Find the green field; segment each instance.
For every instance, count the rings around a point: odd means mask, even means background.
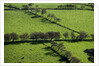
[[[49,43],[45,43],[45,45],[42,44],[44,43],[32,42],[26,42],[24,43],[20,42],[18,43],[12,43],[8,45],[4,45],[4,62],[7,63],[66,63],[66,61],[62,61],[60,57],[55,53],[47,48],[45,47],[50,46],[50,41]],[[61,38],[59,39],[64,39],[63,32],[64,34],[67,30],[69,32],[69,36],[72,31],[57,25],[52,23],[49,21],[43,21],[43,18],[41,17],[35,17],[35,15],[28,13],[23,12],[25,11],[20,10],[5,10],[4,13],[4,34],[9,33],[15,32],[16,33],[19,35],[23,34],[24,33],[29,33],[29,34],[33,32],[44,32],[44,33],[49,31],[53,31],[60,32],[61,34]],[[94,32],[94,11],[86,10],[47,10],[47,13],[54,13],[57,17],[61,19],[61,21],[56,23],[64,26],[79,32],[82,31],[83,31],[87,32],[90,37],[88,38],[91,39],[90,33],[91,34],[95,33]],[[92,62],[87,59],[89,56],[85,53],[83,52],[84,50],[94,48],[94,42],[92,41],[81,41],[77,42],[61,41],[57,41],[57,43],[63,42],[67,50],[71,52],[72,56],[76,57],[81,60],[82,63],[90,63]],[[47,5],[49,6],[44,6],[48,4],[46,4],[44,4],[38,3],[34,5],[39,5],[40,8],[49,8],[53,7],[54,8],[58,6],[56,5],[60,5],[60,3],[56,4],[49,4]],[[24,5],[24,3],[17,4],[15,3],[9,3],[22,9],[22,5]],[[10,4],[8,3],[7,3],[5,4],[8,5]],[[74,33],[77,35],[80,35],[76,33]],[[46,13],[44,16],[46,17]],[[19,40],[16,41],[20,41],[20,38]],[[70,40],[70,35],[69,38]],[[27,4],[26,2],[25,4]],[[6,9],[6,7],[4,8]],[[45,46],[46,45],[48,46]]]

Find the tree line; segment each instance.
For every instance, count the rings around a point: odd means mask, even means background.
[[[67,51],[65,45],[64,47],[63,43],[59,43],[59,44],[53,41],[51,43],[51,48],[55,51],[59,53],[59,55],[64,56],[62,57],[67,58],[70,63],[79,63],[80,61],[78,58],[74,57],[72,57],[72,53],[71,55],[70,51]]]
[[[77,2],[76,4],[70,3],[68,4],[58,5],[57,8],[60,9],[67,9],[68,10],[73,9],[77,10],[78,9],[77,6]],[[88,6],[92,8],[93,11],[94,7],[94,4],[92,3],[88,3],[87,5],[85,4],[79,4],[81,5],[79,9],[84,10],[82,9],[86,9],[85,6]]]
[[[27,5],[22,5],[23,8],[21,9],[27,11],[28,10],[32,10],[30,11],[36,14],[44,17],[45,13],[46,15],[46,16],[49,20],[53,20],[52,19],[56,22],[60,22],[62,20],[56,16],[54,15],[56,14],[50,13],[47,14],[47,9],[45,8],[40,8],[42,9],[37,8],[40,7],[38,5],[34,5],[34,3],[30,3]],[[41,14],[38,14],[39,13]]]
[[[38,41],[36,40],[40,39],[44,41],[49,39],[51,42],[54,38],[54,40],[58,40],[62,37],[61,36],[60,32],[55,32],[51,31],[49,32],[44,33],[42,32],[34,32],[30,34],[26,33],[21,34],[23,35],[18,35],[18,34],[13,32],[11,33],[4,34],[4,40],[5,42],[14,41],[19,39],[23,40],[30,39]],[[71,32],[70,37],[71,35],[71,40],[76,40],[77,41],[82,40],[88,37],[89,37],[87,33],[83,31],[80,31],[80,33],[77,37],[74,32]],[[65,34],[64,32],[63,35],[65,39],[65,40],[69,39],[69,34],[66,30]],[[94,34],[91,34],[92,40],[94,40]]]

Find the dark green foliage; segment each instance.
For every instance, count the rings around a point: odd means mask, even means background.
[[[12,5],[8,5],[9,9],[10,8],[14,7]]]
[[[40,11],[40,9],[36,8],[34,9],[36,13],[39,13]]]
[[[41,11],[41,13],[42,15],[47,13],[47,11],[44,7]]]
[[[29,10],[29,6],[27,5],[22,5],[23,8],[21,9],[25,10]]]
[[[30,3],[27,5],[31,7],[31,6],[35,4],[32,3]]]
[[[4,40],[5,42],[9,42],[11,39],[11,34],[7,33],[9,34],[5,34],[4,36]]]
[[[20,38],[23,40],[25,40],[29,38],[29,37],[28,33],[23,33],[25,34],[20,35]]]
[[[36,8],[38,8],[38,5],[35,5]]]
[[[71,59],[71,63],[79,63],[81,61],[75,57],[72,57]]]
[[[66,41],[66,38],[70,37],[69,36],[68,32],[65,32],[63,35],[65,38]]]
[[[84,8],[85,10],[85,6],[83,4],[80,8],[83,10]]]
[[[17,34],[13,32],[12,34],[11,32],[11,38],[13,41],[18,39],[19,38],[18,34]]]

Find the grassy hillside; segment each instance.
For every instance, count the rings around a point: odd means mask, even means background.
[[[54,13],[57,17],[61,19],[62,20],[58,23],[72,29],[76,30],[77,31],[84,31],[88,33],[89,34],[93,34],[94,32],[94,17],[93,19],[94,15],[94,12],[93,11],[81,10],[48,10],[48,13]],[[90,30],[90,28],[91,28],[91,29]]]
[[[7,63],[67,63],[63,59],[54,52],[48,48],[47,47],[47,46],[51,46],[50,43],[50,42],[44,44],[44,43],[37,41],[39,42],[34,42],[30,40],[25,41],[21,42],[20,39],[15,42],[8,43],[8,45],[4,45],[4,62]],[[30,13],[26,13],[25,11],[19,10],[5,10],[4,13],[4,34],[9,33],[15,32],[16,33],[19,35],[24,34],[22,33],[27,33],[29,34],[33,32],[44,32],[44,33],[49,31],[60,32],[61,34],[61,40],[64,39],[63,33],[67,32],[65,31],[69,32],[69,40],[70,38],[71,30],[64,28],[56,24],[51,23],[51,22],[46,20],[42,17],[36,16],[35,15]],[[45,18],[49,12],[50,13],[55,14],[59,19],[60,17],[61,21],[57,23],[66,27],[74,30],[80,32],[80,31],[84,31],[87,32],[90,37],[90,34],[94,34],[94,11],[86,10],[47,10],[47,14],[43,15]],[[94,41],[87,40],[85,41],[80,41],[76,42],[68,41],[57,41],[55,42],[60,43],[62,42],[66,48],[66,50],[70,51],[73,57],[77,57],[81,62],[86,63],[91,63],[88,59],[89,55],[88,57],[87,53],[84,53],[84,50],[94,48]],[[47,4],[36,3],[35,5],[39,5],[40,8],[54,8],[58,6],[56,5],[60,5],[60,3],[56,4],[53,3],[49,4],[45,3]],[[22,8],[22,4],[23,5],[28,3],[4,3],[7,5],[12,4],[14,6],[18,6],[16,7]],[[80,35],[75,32],[73,32],[77,35]],[[80,4],[77,5],[80,7]],[[4,9],[8,9],[7,7]]]
[[[5,11],[4,15],[5,21],[4,19],[5,22],[4,27],[5,25],[4,32],[5,33],[9,33],[14,32],[20,35],[21,34],[25,33],[25,32],[29,33],[34,32],[44,32],[53,31],[57,31],[61,32],[61,36],[64,32],[67,32],[65,31],[71,32],[71,31],[56,25],[46,21],[47,22],[42,22],[42,18],[41,17],[37,17],[36,19],[35,15],[30,15],[26,14],[25,15],[23,11]]]
[[[32,43],[22,43],[9,45],[5,45],[4,48],[5,48],[4,53],[5,56],[3,57],[5,57],[4,60],[5,63],[60,63],[59,59],[62,59],[59,57],[52,56],[50,55],[46,55],[49,53],[54,53],[50,50],[48,50],[45,48],[47,47],[42,44],[43,43],[37,44],[35,44],[31,42]]]

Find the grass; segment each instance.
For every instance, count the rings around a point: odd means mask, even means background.
[[[43,49],[47,47],[45,46],[44,45],[40,43],[40,44],[25,43],[19,43],[21,44],[18,44],[14,45],[16,44],[9,45],[5,45],[4,48],[5,48],[4,53],[4,58],[5,56],[4,61],[6,63],[59,63],[60,61],[58,60],[62,58],[59,57],[55,57],[50,55],[45,55],[48,53],[53,53],[51,50]],[[24,59],[21,58],[25,57],[24,58]]]
[[[61,19],[62,20],[58,23],[60,24],[72,29],[73,29],[79,32],[82,31],[84,31],[88,33],[89,34],[93,34],[94,32],[94,17],[93,19],[94,15],[94,12],[93,11],[83,10],[48,10],[48,13],[54,13],[57,17]]]
[[[65,31],[72,32],[66,29],[51,23],[46,21],[44,22],[42,22],[42,18],[41,17],[37,18],[36,19],[34,15],[23,14],[25,13],[22,11],[5,11],[4,15],[5,21],[4,19],[5,22],[4,27],[5,25],[4,32],[5,33],[9,33],[14,32],[20,35],[21,34],[25,33],[26,32],[30,34],[30,33],[35,32],[44,32],[53,31],[57,31],[58,33],[58,30],[61,34],[62,35]],[[33,17],[35,18],[30,18]]]
[[[64,45],[66,48],[66,50],[70,51],[73,57],[78,57],[76,58],[80,59],[81,62],[86,63],[91,63],[88,59],[89,56],[84,52],[84,50],[94,48],[94,42],[92,41],[93,42],[89,41],[83,41],[79,42],[61,42],[65,44]],[[59,41],[58,43],[60,43]]]
[[[70,3],[34,3],[34,6],[31,7],[35,7],[35,5],[38,5],[39,8],[56,8],[60,5],[66,5]],[[19,8],[22,8],[22,5],[28,5],[30,3],[5,3],[5,5],[10,5],[15,6]],[[78,9],[79,8],[84,4],[85,5],[88,3],[85,4],[85,3],[80,4],[82,3],[78,4],[80,3],[76,4]],[[92,9],[90,6],[84,6],[86,7],[84,8]]]
[[[4,13],[4,34],[9,33],[15,32],[16,33],[19,35],[23,34],[24,33],[28,33],[30,34],[32,32],[45,32],[43,33],[50,31],[59,31],[61,34],[61,39],[65,39],[64,38],[62,35],[64,32],[68,31],[70,36],[70,34],[71,30],[66,29],[55,24],[53,24],[48,21],[44,21],[42,17],[38,17],[32,14],[26,13],[24,11],[18,10],[5,10]],[[41,43],[36,43],[30,42],[28,43],[18,43],[14,44],[4,45],[4,62],[7,63],[62,63],[60,62],[64,63],[65,62],[59,59],[62,59],[50,50],[46,48],[46,46]],[[82,30],[88,33],[88,35],[94,33],[94,12],[89,10],[48,10],[48,13],[54,13],[57,17],[61,19],[61,22],[58,22],[58,23],[74,30],[80,32],[80,30]],[[87,63],[92,63],[87,59],[88,57],[88,55],[82,51],[85,51],[83,50],[94,48],[94,42],[88,41],[73,42],[65,41],[57,41],[58,43],[63,42],[67,50],[70,51],[73,57],[76,57],[82,61],[80,62]],[[55,8],[55,7],[60,4],[49,4],[48,6],[44,6],[48,4],[41,4],[40,2],[39,7],[48,8],[52,7]],[[14,3],[11,5],[16,6],[21,8],[21,6],[25,3],[21,4],[23,3],[18,4]],[[49,46],[50,46],[50,43],[44,43]],[[9,3],[6,3],[6,5],[9,5]],[[74,33],[77,35],[79,34]]]

